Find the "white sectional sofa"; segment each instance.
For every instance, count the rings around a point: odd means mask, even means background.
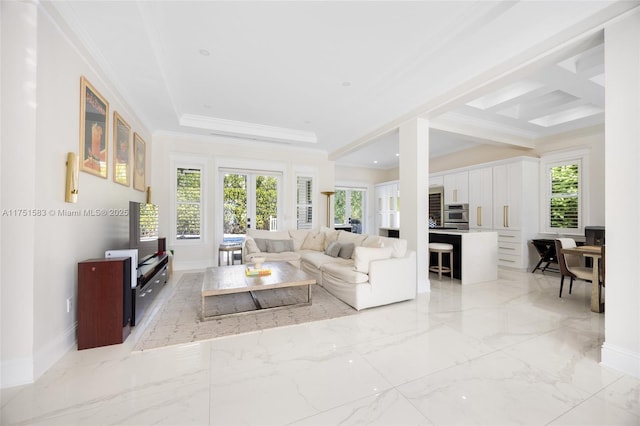
[[[244,263],[251,263],[254,257],[263,257],[268,261],[286,261],[314,276],[318,284],[343,301],[358,310],[413,299],[416,295],[416,251],[408,250],[406,240],[339,231],[324,228],[313,230],[269,231],[248,230],[243,246]]]

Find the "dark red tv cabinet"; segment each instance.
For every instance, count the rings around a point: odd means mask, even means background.
[[[130,258],[120,258],[92,259],[78,263],[78,301],[77,305],[78,327],[78,350],[122,343],[130,333],[132,306]]]

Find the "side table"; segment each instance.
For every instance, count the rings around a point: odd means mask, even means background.
[[[226,264],[231,265],[235,264],[235,260],[234,256],[236,252],[240,252],[240,264],[242,264],[242,245],[234,244],[235,245],[224,244],[219,245],[218,261],[218,265],[221,266],[220,255],[221,253],[225,253],[226,257]]]

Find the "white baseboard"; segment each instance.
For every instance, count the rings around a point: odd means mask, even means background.
[[[205,269],[214,266],[213,261],[186,261],[176,262],[174,259],[173,267],[174,271],[193,270]]]
[[[614,369],[625,373],[637,378],[640,378],[640,354],[632,352],[627,350],[605,342],[602,346],[601,357],[601,364]]]
[[[32,383],[34,382],[33,365],[33,358],[21,358],[19,359],[14,359],[6,361],[3,360],[0,365],[0,387],[1,389]]]
[[[47,344],[41,349],[35,353],[33,357],[3,361],[0,365],[0,389],[8,388],[33,383],[71,349],[76,347],[76,334],[77,322],[70,327],[62,335]]]
[[[48,343],[42,348],[35,353],[34,375],[35,381],[68,352],[76,347],[77,342],[76,337],[77,322],[74,322],[71,326],[66,329],[64,333]]]

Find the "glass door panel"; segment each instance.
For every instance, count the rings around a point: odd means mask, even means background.
[[[223,176],[223,226],[224,242],[234,242],[241,241],[246,233],[246,230],[249,223],[248,198],[248,188],[249,178],[247,174],[225,173]]]
[[[222,173],[223,189],[223,226],[224,242],[241,242],[248,229],[271,230],[277,230],[279,222],[278,214],[280,199],[280,176],[275,174],[227,171]]]

